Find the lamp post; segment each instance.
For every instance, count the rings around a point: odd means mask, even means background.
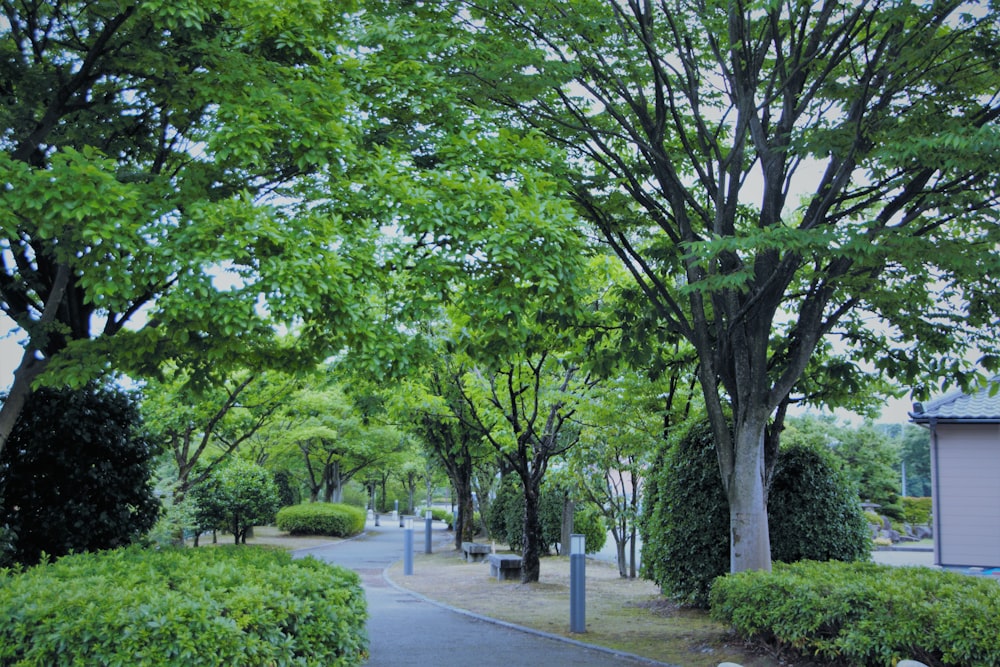
[[[406,518],[404,524],[404,575],[413,575],[413,563],[414,553],[413,544],[414,540],[413,535],[413,518]]]
[[[581,534],[571,534],[570,539],[570,632],[577,633],[585,633],[585,536]]]
[[[428,509],[425,513],[425,554],[432,554],[432,524],[433,518],[432,511]]]

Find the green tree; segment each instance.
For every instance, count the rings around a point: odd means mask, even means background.
[[[0,524],[12,531],[9,558],[29,565],[37,562],[43,552],[54,558],[75,551],[89,551],[119,547],[140,539],[154,524],[161,509],[151,484],[154,450],[146,436],[135,397],[117,390],[91,385],[79,390],[40,389],[35,400],[22,412],[9,441],[10,445],[0,453]]]
[[[555,350],[514,354],[506,361],[500,362],[492,369],[477,367],[468,372],[458,388],[467,407],[470,422],[484,433],[484,438],[511,472],[517,476],[524,497],[522,567],[522,583],[537,582],[540,570],[539,557],[546,548],[541,520],[541,488],[550,462],[562,456],[579,441],[579,430],[570,420],[593,381],[569,353],[563,357]]]
[[[255,463],[233,458],[192,489],[191,494],[195,508],[194,515],[196,531],[223,529],[233,535],[235,544],[245,543],[248,530],[254,526],[273,522],[280,503],[278,489],[270,472]]]
[[[905,468],[907,496],[915,497],[930,497],[932,493],[930,457],[930,436],[928,430],[912,425],[907,425],[903,430],[900,443],[900,455],[901,461]]]
[[[23,359],[0,417],[0,449],[37,377],[79,384],[113,369],[134,374],[152,373],[163,359],[179,359],[205,373],[229,361],[289,367],[337,347],[353,333],[368,337],[365,309],[355,307],[365,285],[376,279],[371,238],[379,232],[341,217],[356,195],[345,159],[355,155],[356,123],[362,113],[349,79],[360,71],[355,58],[336,46],[354,33],[347,6],[298,2],[89,2],[62,0],[51,3],[13,2],[5,5],[0,40],[5,97],[0,171],[7,186],[2,193],[0,310],[27,335]],[[273,341],[274,323],[295,324],[301,350],[287,350]]]
[[[489,1],[442,6],[469,35],[461,48],[452,44],[449,65],[481,107],[491,100],[507,111],[510,124],[534,128],[570,154],[563,172],[566,194],[632,275],[646,306],[673,335],[688,340],[699,357],[698,373],[731,514],[731,570],[770,568],[766,500],[785,412],[798,386],[817,399],[842,399],[858,390],[860,370],[840,361],[826,373],[816,373],[815,352],[837,335],[852,356],[874,363],[876,374],[923,383],[927,377],[969,379],[972,365],[963,354],[974,343],[987,353],[983,364],[995,367],[1000,258],[993,250],[1000,239],[996,152],[1000,143],[1000,98],[997,94],[998,8],[958,2],[722,2]],[[887,324],[882,330],[867,326],[873,312]]]
[[[146,382],[143,412],[151,434],[169,454],[174,468],[174,498],[181,503],[187,491],[202,481],[276,417],[277,410],[283,405],[294,388],[294,380],[276,373],[254,373],[245,369],[233,372],[226,378],[207,386],[192,385],[190,374],[180,370],[163,370],[162,379]]]
[[[471,409],[463,399],[460,387],[467,369],[460,354],[448,350],[444,340],[439,339],[440,353],[390,395],[391,411],[409,424],[408,428],[422,443],[428,453],[443,467],[455,492],[457,509],[454,526],[456,550],[460,548],[463,541],[474,541],[478,529],[474,517],[474,479],[477,463],[495,456],[494,450],[484,441],[482,427],[472,418]]]
[[[624,371],[605,381],[593,391],[589,400],[582,404],[577,416],[587,427],[581,431],[581,441],[568,455],[568,468],[578,487],[577,495],[589,501],[602,511],[616,545],[618,570],[622,577],[636,577],[638,523],[644,483],[657,452],[662,447],[665,431],[683,423],[693,397],[694,386],[681,378],[692,372],[690,365],[679,363],[672,373],[652,381],[647,377]]]
[[[783,438],[788,444],[801,444],[826,450],[832,454],[836,463],[853,485],[861,501],[876,503],[882,508],[878,511],[894,518],[902,518],[902,509],[898,502],[899,482],[899,458],[897,450],[882,430],[867,422],[859,426],[838,423],[834,416],[819,418],[807,417],[789,419]]]
[[[342,387],[320,373],[312,376],[315,386],[303,389],[288,398],[277,420],[261,434],[272,442],[271,450],[284,464],[290,460],[293,452],[301,465],[295,467],[308,491],[310,501],[342,502],[344,486],[359,474],[387,462],[403,449],[405,437],[398,429],[370,420],[355,405]]]

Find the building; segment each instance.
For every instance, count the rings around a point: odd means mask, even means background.
[[[932,477],[934,547],[934,562],[944,567],[1000,567],[1000,394],[997,390],[1000,376],[996,376],[989,386],[972,394],[954,392],[923,405],[916,403],[910,417],[913,423],[929,428]]]

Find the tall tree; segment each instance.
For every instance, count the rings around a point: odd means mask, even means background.
[[[579,428],[570,419],[577,410],[578,403],[594,383],[572,356],[552,349],[516,355],[492,368],[476,367],[467,373],[459,387],[472,425],[482,430],[484,437],[519,480],[524,497],[522,572],[522,583],[538,582],[540,570],[539,558],[548,547],[543,537],[540,513],[542,484],[550,462],[563,456],[579,439]]]
[[[142,408],[152,438],[169,453],[175,473],[174,498],[179,503],[189,489],[203,481],[245,443],[276,417],[276,413],[294,390],[293,379],[276,373],[254,373],[247,370],[235,371],[228,377],[208,387],[192,387],[190,373],[175,369],[163,372],[161,381],[150,381],[145,388],[146,399]]]
[[[399,314],[367,302],[368,288],[384,276],[391,254],[378,241],[383,232],[359,183],[390,151],[366,139],[397,104],[372,89],[387,61],[359,48],[357,3],[185,0],[174,2],[59,0],[43,3],[17,0],[3,4],[0,34],[1,127],[0,174],[6,186],[0,194],[0,310],[25,336],[23,358],[0,414],[0,451],[36,380],[78,385],[112,370],[137,375],[155,372],[163,360],[182,361],[205,374],[233,360],[258,367],[308,365],[351,342],[361,347],[392,338],[393,326],[380,334],[377,325]],[[275,343],[275,325],[294,326],[299,350]]]
[[[454,526],[456,550],[460,548],[463,541],[473,541],[477,530],[474,519],[474,477],[477,463],[494,455],[492,448],[484,441],[482,428],[472,417],[469,406],[464,400],[460,388],[467,370],[468,359],[448,348],[444,340],[439,339],[440,351],[433,361],[426,364],[422,373],[416,374],[389,396],[391,410],[423,444],[426,450],[444,469],[455,492],[457,509]]]
[[[823,340],[831,335],[887,375],[898,378],[970,377],[964,351],[974,342],[990,353],[982,362],[993,367],[997,343],[987,331],[997,319],[1000,270],[997,179],[999,10],[993,3],[826,0],[785,2],[714,0],[583,2],[474,0],[458,2],[451,20],[464,26],[471,39],[449,62],[456,76],[467,83],[471,104],[492,100],[509,111],[511,122],[535,128],[569,152],[566,192],[631,273],[647,305],[674,335],[688,340],[699,356],[698,374],[730,506],[732,571],[770,568],[766,496],[786,407]],[[887,322],[881,330],[869,326],[873,313]]]

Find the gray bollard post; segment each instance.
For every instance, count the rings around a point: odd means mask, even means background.
[[[378,513],[376,512],[374,516],[374,524],[376,527],[380,526],[380,518]]]
[[[425,554],[432,554],[432,528],[433,516],[431,510],[427,510],[425,514]]]
[[[571,534],[570,539],[570,632],[577,633],[585,633],[585,536],[581,534]]]
[[[404,575],[413,575],[413,569],[414,549],[413,546],[414,542],[413,531],[413,522],[412,518],[406,518],[404,528]]]

